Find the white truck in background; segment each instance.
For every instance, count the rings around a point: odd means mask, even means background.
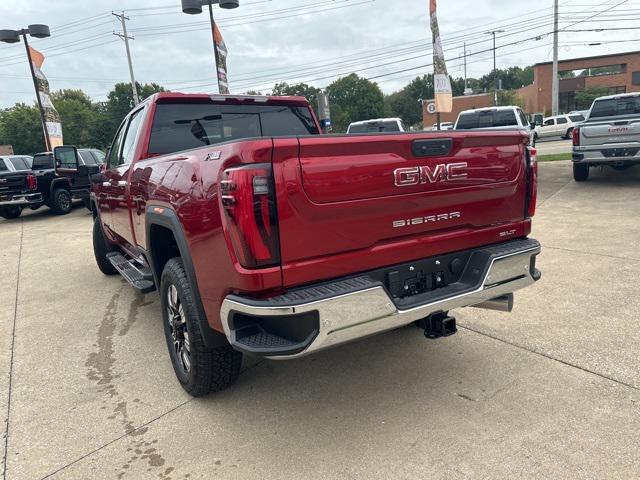
[[[573,147],[573,173],[575,181],[581,182],[588,180],[591,166],[609,166],[619,170],[623,170],[640,163],[640,91],[635,93],[621,94],[597,98],[594,102],[585,121],[575,127],[572,133]]]

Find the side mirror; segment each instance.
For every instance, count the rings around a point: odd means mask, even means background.
[[[54,148],[54,156],[56,168],[60,168],[77,169],[79,164],[78,159],[78,154],[76,146],[59,146]]]
[[[532,122],[531,124],[530,122],[530,128],[531,130],[535,130],[536,126],[536,123]]]

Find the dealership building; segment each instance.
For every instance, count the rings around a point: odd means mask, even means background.
[[[559,61],[560,88],[559,99],[560,112],[576,111],[575,93],[586,88],[599,87],[606,88],[609,94],[614,94],[640,91],[640,51],[589,57]],[[552,61],[533,65],[534,82],[515,91],[517,96],[524,102],[526,113],[550,114],[552,102]],[[453,97],[453,112],[441,114],[441,121],[455,122],[459,113],[463,110],[493,106],[493,92],[479,94]],[[436,114],[428,113],[428,105],[434,101],[430,100],[424,103],[423,114],[424,126],[428,128],[436,122]]]

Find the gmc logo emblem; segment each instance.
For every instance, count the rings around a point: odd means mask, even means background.
[[[468,178],[468,174],[465,170],[469,165],[465,162],[463,163],[439,164],[432,168],[428,166],[405,168],[399,168],[394,171],[394,178],[395,186],[401,187],[412,186],[429,183],[433,184],[441,182],[456,180]]]

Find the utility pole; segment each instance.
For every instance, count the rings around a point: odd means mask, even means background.
[[[554,43],[553,52],[553,61],[552,84],[552,115],[557,115],[559,110],[559,84],[558,61],[558,39],[559,33],[558,29],[559,19],[559,4],[558,0],[554,0],[554,35],[553,39]]]
[[[464,93],[466,94],[468,86],[467,83],[467,57],[466,42],[464,42]]]
[[[134,105],[136,105],[140,102],[133,70],[131,54],[129,45],[128,41],[135,38],[127,35],[126,25],[126,21],[130,18],[125,16],[123,10],[122,14],[117,14],[113,12],[111,13],[121,21],[122,29],[122,33],[113,32],[113,34],[123,39],[125,43],[126,50],[130,75],[130,77],[133,95]]]
[[[499,82],[497,74],[496,46],[496,34],[504,32],[504,30],[496,30],[490,31],[485,33],[493,36],[493,71],[495,83],[494,86],[494,105],[497,106],[498,104],[498,96]]]

